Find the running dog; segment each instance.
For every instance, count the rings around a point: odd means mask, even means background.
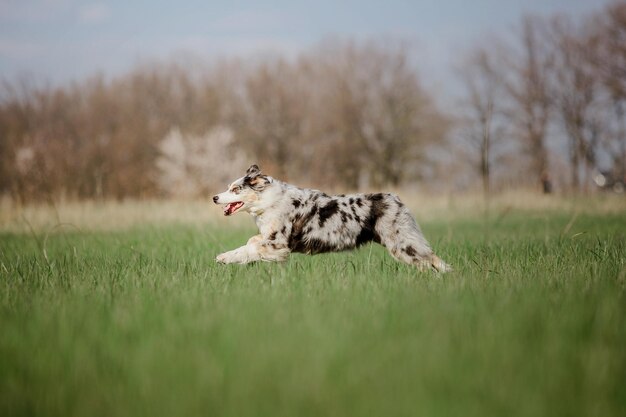
[[[291,252],[311,254],[349,250],[371,241],[379,243],[386,247],[394,258],[415,266],[421,270],[430,269],[441,272],[451,271],[451,267],[434,254],[418,225],[405,206],[396,195],[385,193],[330,196],[318,190],[304,189],[279,181],[262,173],[257,165],[251,165],[245,176],[234,181],[227,190],[213,197],[214,204],[224,205],[223,211],[226,217],[244,210],[252,215],[260,233],[250,238],[245,246],[218,255],[216,259],[218,263],[238,263],[243,264],[256,261],[285,261]]]

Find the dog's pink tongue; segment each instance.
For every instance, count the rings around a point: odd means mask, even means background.
[[[232,212],[236,210],[241,203],[240,202],[236,202],[234,203],[230,203],[225,206],[224,211],[224,215],[228,216],[228,215],[232,214]]]

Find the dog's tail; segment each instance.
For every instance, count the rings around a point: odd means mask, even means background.
[[[453,271],[453,268],[433,253],[430,259],[431,267],[437,271],[438,272],[442,273],[449,272]]]

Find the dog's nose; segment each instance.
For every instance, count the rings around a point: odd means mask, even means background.
[[[217,203],[219,199],[220,198],[216,195],[217,196],[213,196],[213,199],[214,203],[218,204]]]

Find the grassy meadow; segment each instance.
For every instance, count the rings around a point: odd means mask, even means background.
[[[626,416],[626,198],[601,195],[588,200],[526,195],[503,195],[493,200],[487,214],[479,198],[405,198],[437,253],[456,269],[450,274],[421,273],[392,259],[381,246],[367,245],[357,251],[314,256],[294,255],[284,264],[216,265],[215,255],[243,244],[254,231],[251,219],[219,217],[220,210],[207,202],[68,203],[57,207],[0,205],[0,416],[480,416]]]

